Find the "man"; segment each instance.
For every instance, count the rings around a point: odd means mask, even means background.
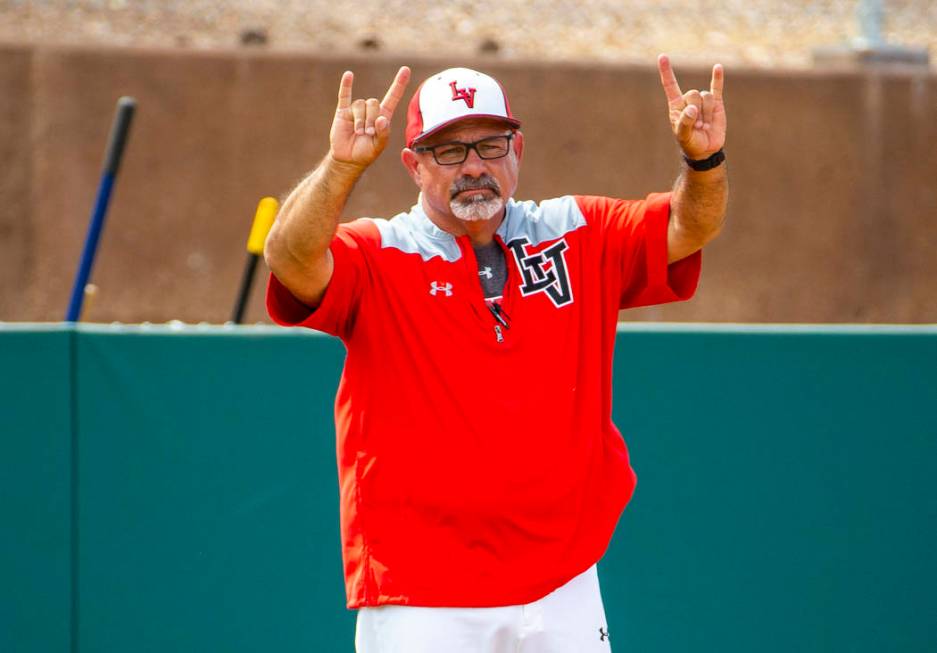
[[[341,211],[358,178],[383,150],[411,72],[402,67],[383,100],[352,100],[352,72],[343,74],[327,157],[286,199],[265,247],[269,266],[268,311],[279,324],[308,326],[342,337],[348,352],[336,402],[343,555],[349,608],[359,608],[356,642],[359,651],[527,653],[609,651],[609,636],[595,570],[636,483],[624,442],[611,420],[611,359],[618,309],[690,298],[698,281],[701,247],[718,233],[724,218],[727,195],[722,67],[714,66],[710,91],[681,91],[666,56],[659,57],[659,68],[673,132],[686,160],[673,192],[635,201],[569,196],[535,203],[513,201],[525,140],[500,85],[492,77],[460,67],[431,76],[418,88],[409,105],[402,162],[420,192],[416,206],[391,220],[362,219],[338,226]]]

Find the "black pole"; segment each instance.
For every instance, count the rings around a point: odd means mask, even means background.
[[[235,307],[232,316],[231,321],[236,324],[241,324],[258,262],[259,256],[249,252],[247,262],[245,266]]]
[[[257,266],[258,260],[263,254],[265,240],[274,222],[279,206],[278,201],[272,197],[263,197],[258,204],[247,243],[248,259],[246,263],[231,320],[235,324],[241,324],[242,322]]]
[[[124,96],[118,99],[116,113],[113,121],[98,191],[78,268],[73,284],[70,300],[65,319],[69,322],[77,322],[80,318],[85,295],[85,289],[90,278],[111,195],[128,138],[129,132],[136,106],[136,99]]]

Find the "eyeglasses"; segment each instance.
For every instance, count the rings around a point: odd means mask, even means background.
[[[513,133],[489,137],[472,142],[453,141],[430,146],[421,146],[413,148],[414,152],[420,153],[431,152],[436,163],[440,165],[454,165],[463,163],[467,158],[470,150],[474,150],[481,159],[488,160],[502,158],[510,152],[510,143],[514,135]]]

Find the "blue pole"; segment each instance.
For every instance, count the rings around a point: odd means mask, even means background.
[[[66,316],[66,322],[77,322],[80,318],[86,287],[91,274],[111,195],[127,140],[137,101],[130,97],[121,97],[117,103],[117,109],[105,155],[105,160],[99,187],[81,257],[76,275]]]

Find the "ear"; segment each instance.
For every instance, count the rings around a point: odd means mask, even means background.
[[[522,159],[524,147],[524,134],[519,130],[516,131],[512,142],[518,164]]]
[[[412,150],[408,148],[403,148],[401,151],[401,161],[411,178],[417,186],[417,187],[422,189],[421,180],[420,163],[418,155]]]

